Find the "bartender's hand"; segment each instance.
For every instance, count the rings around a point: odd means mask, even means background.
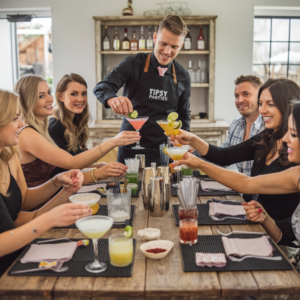
[[[114,112],[114,113],[124,115],[122,116],[127,116],[129,112],[130,113],[133,112],[133,107],[131,102],[127,97],[119,96],[120,97],[111,98],[107,100],[107,105],[111,107]]]
[[[180,129],[179,132],[179,134],[175,136],[173,135],[172,134],[169,138],[173,145],[175,144],[177,145],[179,144],[184,145],[188,145],[192,144],[197,137],[196,135],[187,131]]]

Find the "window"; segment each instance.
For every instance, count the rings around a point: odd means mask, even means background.
[[[254,18],[253,67],[253,74],[260,77],[265,81],[270,78],[286,77],[295,81],[300,85],[300,17],[266,17],[260,16]]]

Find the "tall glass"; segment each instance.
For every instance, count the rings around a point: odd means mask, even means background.
[[[140,116],[138,118],[132,119],[128,117],[126,117],[126,120],[135,128],[138,133],[139,131],[147,120],[150,117]],[[132,149],[145,149],[145,148],[140,146],[140,141],[137,141],[135,147],[132,147]]]
[[[123,267],[127,266],[131,264],[133,260],[133,242],[132,238],[127,238],[121,233],[116,233],[118,234],[114,234],[109,237],[109,249],[110,263],[114,266],[119,267]]]
[[[76,221],[76,227],[84,234],[89,238],[93,240],[94,254],[94,262],[89,263],[85,268],[88,272],[95,273],[99,273],[104,271],[108,268],[105,262],[99,262],[98,255],[98,241],[112,226],[114,222],[112,218],[105,216],[96,216],[91,216],[80,219]]]
[[[180,242],[184,244],[188,244],[192,245],[196,243],[197,243],[198,229],[198,223],[197,219],[183,219],[179,221],[180,235]]]

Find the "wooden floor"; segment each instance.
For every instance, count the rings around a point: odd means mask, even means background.
[[[134,236],[137,240],[136,252],[132,278],[106,278],[68,277],[15,277],[4,274],[0,280],[0,299],[9,300],[54,299],[58,300],[117,299],[170,299],[174,300],[181,299],[248,299],[282,299],[286,300],[300,299],[300,276],[297,271],[233,272],[197,272],[187,273],[183,272],[181,260],[179,238],[179,229],[175,224],[171,207],[162,219],[149,216],[148,211],[144,210],[141,197],[137,200],[132,202],[136,206],[134,222]],[[162,232],[161,239],[166,239],[174,242],[174,246],[169,255],[161,260],[154,260],[146,259],[138,247],[144,242],[137,238],[137,229],[143,229],[148,227],[159,228]],[[198,235],[218,235],[217,229],[225,233],[235,230],[263,232],[262,226],[257,224],[251,225],[213,226],[199,226]],[[45,233],[41,238],[58,238],[62,237],[75,238],[85,237],[76,229],[54,228]],[[226,196],[213,198],[242,201],[239,196]],[[105,238],[114,233],[123,231],[120,229],[112,229],[103,237]],[[199,197],[199,203],[205,203],[212,197]],[[178,204],[178,199],[173,197],[170,204]],[[102,198],[99,203],[106,204],[106,199]]]

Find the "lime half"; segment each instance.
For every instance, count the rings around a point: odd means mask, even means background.
[[[174,122],[178,117],[179,116],[178,113],[174,112],[173,112],[169,114],[167,118],[167,120],[170,124],[173,120]]]
[[[182,121],[181,120],[178,121],[178,124],[175,124],[174,127],[173,127],[174,129],[180,129],[182,127]],[[177,125],[177,126],[176,125]],[[176,126],[176,127],[175,127]]]
[[[132,237],[133,233],[133,229],[132,226],[129,225],[125,227],[124,230],[124,236],[128,238]]]
[[[135,109],[133,112],[128,114],[128,117],[132,119],[133,119],[137,118],[138,114],[138,113]]]

